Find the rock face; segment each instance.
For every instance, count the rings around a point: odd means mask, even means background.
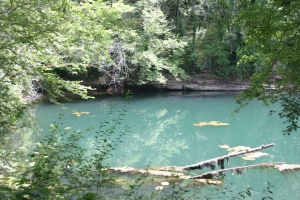
[[[174,83],[163,85],[161,87],[162,89],[173,90],[175,89],[180,90],[199,91],[241,91],[246,89],[249,87],[248,84],[239,84],[223,82],[215,81],[209,81],[211,82],[195,83],[185,83],[187,82],[175,84]]]
[[[234,80],[229,81],[221,80],[214,78],[210,78],[199,76],[195,76],[186,80],[176,80],[173,78],[168,78],[166,84],[164,84],[156,82],[152,82],[142,86],[137,86],[133,84],[129,83],[125,84],[127,88],[132,88],[149,89],[156,90],[154,89],[165,90],[176,90],[197,91],[242,91],[250,87],[249,86],[249,85],[246,81]]]
[[[112,93],[122,91],[126,91],[126,89],[137,90],[175,90],[198,91],[242,91],[250,87],[247,81],[239,80],[236,79],[232,80],[223,80],[216,78],[210,74],[199,74],[197,75],[193,75],[185,80],[177,80],[171,76],[167,76],[168,81],[164,84],[157,82],[151,82],[147,84],[143,85],[137,85],[132,82],[124,82],[124,88],[114,88],[114,86],[109,87],[106,85],[98,81],[98,79],[86,81],[83,84],[88,85],[97,90],[105,90]]]

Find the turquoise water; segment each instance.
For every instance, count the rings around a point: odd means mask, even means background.
[[[300,164],[300,135],[298,131],[289,136],[284,136],[281,131],[285,128],[284,119],[280,119],[277,115],[267,116],[270,109],[279,110],[279,105],[269,108],[264,106],[259,102],[252,102],[238,114],[232,117],[231,113],[237,106],[232,98],[235,94],[225,93],[189,92],[191,93],[173,92],[171,93],[142,93],[134,94],[126,108],[126,115],[118,131],[125,125],[130,127],[130,132],[121,138],[123,142],[119,144],[108,162],[112,167],[123,166],[128,166],[136,168],[157,167],[174,165],[179,166],[184,166],[227,154],[226,150],[219,147],[219,145],[256,147],[265,144],[275,143],[277,145],[261,151],[270,155],[260,157],[253,161],[246,161],[239,157],[231,158],[228,167],[242,166],[268,162],[285,162],[289,164]],[[86,139],[82,142],[82,146],[89,147],[94,134],[99,128],[99,123],[107,117],[105,113],[113,104],[117,109],[123,107],[124,96],[104,96],[91,100],[67,102],[63,104],[70,110],[64,109],[49,103],[40,104],[37,108],[36,115],[39,124],[44,132],[48,131],[49,123],[57,121],[59,114],[63,113],[62,128],[67,127],[71,130],[85,130],[90,127],[94,126],[94,131],[88,133]],[[233,183],[238,190],[242,190],[251,186],[255,191],[253,199],[259,199],[268,181],[274,186],[272,190],[274,199],[300,199],[300,172],[284,174],[275,169],[250,169],[241,176],[226,174],[225,184]],[[195,127],[196,122],[222,121],[229,124],[229,126],[209,126]],[[90,113],[77,116],[69,110]]]

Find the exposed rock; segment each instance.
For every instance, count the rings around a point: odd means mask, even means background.
[[[184,85],[184,90],[188,90],[205,91],[241,91],[246,89],[250,86],[246,85],[237,85],[225,83],[220,83],[216,84],[208,85],[192,84],[188,84]]]
[[[150,82],[144,85],[137,85],[133,82],[127,81],[124,84],[124,88],[116,88],[113,86],[109,86],[102,83],[104,82],[98,81],[101,79],[96,79],[84,81],[84,85],[90,86],[96,89],[95,93],[101,91],[105,91],[108,93],[124,93],[127,89],[136,90],[175,90],[198,91],[242,91],[250,87],[249,86],[248,82],[239,79],[225,80],[218,78],[211,74],[196,74],[190,76],[185,80],[176,80],[172,75],[166,75],[167,81],[165,84],[157,82]]]
[[[168,81],[164,84],[156,82],[152,82],[142,86],[136,86],[133,84],[126,84],[126,85],[129,89],[130,87],[144,89],[149,89],[156,90],[154,89],[163,90],[177,90],[198,91],[242,91],[250,87],[249,86],[249,85],[245,83],[233,83],[223,82],[215,80],[208,80],[206,81],[198,81],[198,83],[190,83],[186,81]]]

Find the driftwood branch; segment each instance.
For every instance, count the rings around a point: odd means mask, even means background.
[[[103,63],[99,62],[98,70],[105,73],[111,80],[110,81],[109,86],[114,85],[122,88],[124,80],[130,76],[131,70],[128,66],[127,64],[127,60],[126,55],[121,43],[117,42],[115,42],[107,47],[110,54],[112,61],[109,63]]]
[[[275,167],[277,165],[286,164],[283,162],[277,162],[273,163],[265,163],[253,165],[243,166],[236,167],[232,168],[217,170],[201,174],[201,175],[191,177],[190,179],[212,179],[214,175],[218,175],[224,173],[222,172],[231,171],[232,173],[236,172],[238,176],[239,175],[242,174],[243,171],[248,168],[253,168],[270,167]]]
[[[224,168],[224,160],[226,159],[228,163],[229,158],[232,157],[241,155],[254,152],[256,151],[260,151],[261,150],[275,145],[276,144],[272,143],[267,145],[262,145],[259,147],[234,153],[227,155],[215,158],[198,163],[191,165],[186,166],[182,169],[186,170],[201,169],[204,167],[209,167],[212,169],[216,168],[215,167],[215,163],[219,165],[223,170]]]

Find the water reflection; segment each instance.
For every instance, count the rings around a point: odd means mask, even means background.
[[[189,112],[178,110],[169,112],[167,108],[158,109],[148,108],[147,108],[135,109],[134,112],[139,116],[135,119],[133,128],[131,128],[131,133],[129,137],[130,142],[121,144],[118,149],[121,151],[116,152],[115,157],[118,157],[117,161],[115,164],[112,158],[113,165],[120,166],[135,166],[144,167],[148,166],[155,167],[169,165],[170,163],[170,159],[176,156],[180,156],[182,149],[188,149],[188,144],[186,139],[182,138],[182,133],[175,130],[181,120],[187,116]]]

